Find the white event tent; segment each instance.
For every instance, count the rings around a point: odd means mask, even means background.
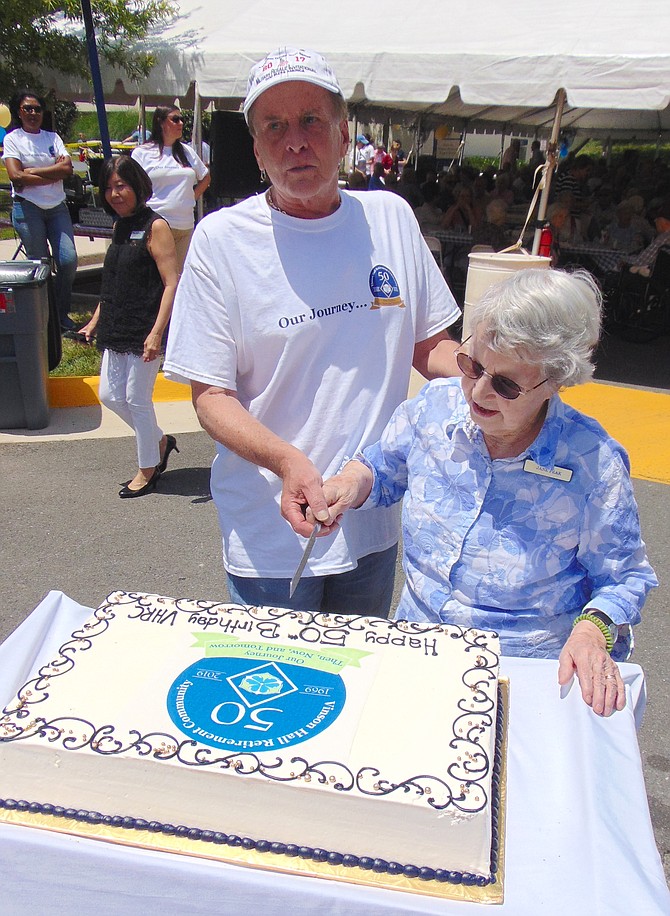
[[[347,0],[330,3],[296,0],[284,5],[257,0],[234,3],[217,0],[177,0],[178,15],[163,26],[153,29],[145,44],[156,54],[157,66],[142,84],[135,84],[113,69],[102,66],[106,101],[134,103],[139,95],[149,104],[168,99],[195,106],[195,94],[221,108],[237,108],[244,95],[249,67],[269,50],[287,43],[317,49],[328,57],[357,118],[362,121],[392,117],[408,124],[420,117],[425,124],[447,123],[452,129],[492,129],[542,135],[550,133],[558,90],[566,90],[563,126],[591,136],[657,139],[670,133],[670,3],[666,0],[563,0],[558,4],[519,0],[512,4],[493,2],[436,4],[428,0],[373,5]],[[92,88],[60,76],[51,83],[59,96],[84,100],[92,98]]]

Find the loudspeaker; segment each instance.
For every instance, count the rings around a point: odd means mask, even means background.
[[[213,111],[210,132],[211,160],[210,166],[212,177],[210,191],[214,196],[231,198],[245,197],[257,192],[261,187],[260,174],[253,151],[253,142],[242,113],[230,111]]]

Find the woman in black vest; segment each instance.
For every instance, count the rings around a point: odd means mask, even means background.
[[[157,423],[152,400],[154,386],[178,280],[178,272],[174,239],[165,220],[145,205],[152,192],[151,182],[145,170],[129,157],[124,155],[106,160],[103,165],[99,181],[100,194],[106,211],[117,216],[114,226],[112,242],[105,257],[100,302],[91,320],[80,332],[89,340],[96,336],[98,349],[103,352],[99,393],[100,401],[120,416],[135,431],[138,457],[138,472],[118,493],[121,498],[138,498],[154,489],[160,475],[165,470],[171,450],[177,450],[175,437],[162,433]]]

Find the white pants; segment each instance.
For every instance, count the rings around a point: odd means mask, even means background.
[[[160,441],[163,434],[157,423],[152,398],[155,381],[160,365],[160,357],[146,363],[140,355],[118,353],[107,349],[103,352],[99,390],[100,402],[113,411],[134,430],[136,437],[139,468],[147,468],[157,465],[160,460]]]

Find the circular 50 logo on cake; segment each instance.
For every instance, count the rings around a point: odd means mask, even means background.
[[[328,728],[337,718],[345,705],[346,688],[337,670],[348,662],[328,652],[299,651],[291,647],[273,646],[271,652],[262,644],[208,645],[208,656],[191,665],[173,682],[167,697],[167,708],[172,721],[184,734],[207,745],[232,751],[264,752],[301,743]]]

